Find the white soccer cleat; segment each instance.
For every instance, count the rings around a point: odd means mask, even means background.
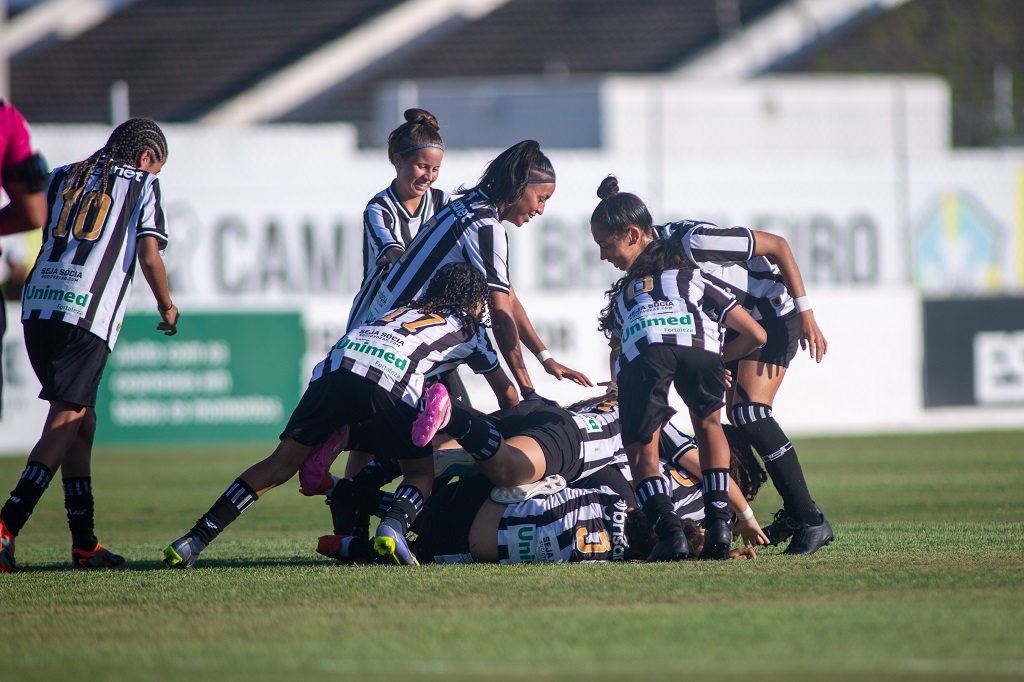
[[[490,494],[492,501],[499,504],[513,504],[521,502],[537,497],[550,495],[562,491],[567,485],[566,479],[558,474],[554,474],[535,482],[517,486],[493,488]]]

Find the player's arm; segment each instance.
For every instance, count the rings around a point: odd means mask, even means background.
[[[559,380],[567,378],[582,386],[593,386],[592,382],[582,373],[571,369],[563,365],[553,358],[537,334],[520,300],[516,294],[514,288],[510,286],[509,298],[512,304],[514,317],[523,345],[533,353],[541,363],[547,373]]]
[[[491,328],[497,345],[523,396],[528,397],[536,392],[524,362],[520,344],[520,338],[512,302],[509,293],[492,289],[489,296],[491,323]]]
[[[517,405],[519,402],[519,396],[514,385],[501,367],[499,366],[496,370],[485,374],[484,377],[487,381],[497,400],[499,409],[503,409]]]
[[[160,251],[161,242],[155,236],[143,236],[138,240],[137,249],[137,256],[140,267],[147,282],[155,298],[162,321],[157,325],[157,329],[164,332],[168,337],[176,334],[176,327],[179,316],[178,310],[172,301],[169,292],[165,269]]]
[[[6,235],[40,228],[47,223],[48,209],[45,191],[47,184],[48,176],[42,165],[42,159],[37,153],[4,171],[3,187],[10,200],[0,211],[0,235]]]
[[[800,340],[801,348],[810,351],[811,357],[820,362],[827,351],[827,342],[817,324],[812,310],[807,302],[807,293],[794,255],[786,239],[780,236],[760,231],[752,231],[755,241],[754,255],[769,257],[778,267],[788,291],[797,303],[797,307],[800,324]]]
[[[726,313],[724,320],[725,326],[737,332],[738,336],[723,346],[723,361],[727,362],[745,357],[765,343],[767,339],[767,334],[763,327],[748,313],[740,305],[733,305]]]

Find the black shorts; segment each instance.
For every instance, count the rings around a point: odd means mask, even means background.
[[[725,385],[724,368],[720,355],[696,348],[655,343],[645,348],[638,357],[622,365],[617,378],[621,427],[624,447],[638,443],[648,444],[656,431],[677,412],[668,402],[668,388],[671,383],[690,411],[702,418],[712,414],[724,406]]]
[[[799,321],[797,312],[792,312],[782,317],[775,317],[763,318],[758,321],[767,334],[767,340],[765,344],[742,359],[765,363],[784,367],[788,367],[798,350],[799,340]],[[730,341],[738,336],[738,332],[728,329],[725,336],[725,342]],[[728,369],[735,375],[739,360],[728,362]]]
[[[554,403],[541,400],[524,400],[514,407],[501,410],[492,414],[501,421],[497,426],[503,437],[507,439],[516,435],[530,437],[536,441],[544,454],[546,463],[545,476],[560,474],[568,481],[575,480],[584,466],[581,458],[582,444],[582,435],[570,412]]]
[[[430,497],[421,518],[414,550],[418,558],[424,563],[470,563],[469,534],[477,513],[489,496],[493,486],[483,475],[458,480],[444,486]]]
[[[23,325],[26,348],[33,369],[42,386],[38,398],[52,402],[57,401],[84,407],[95,407],[98,389],[110,351],[104,340],[88,331],[73,325],[53,320],[25,320]]]
[[[421,459],[433,456],[430,445],[420,448],[414,446],[411,440],[411,427],[418,413],[417,409],[403,402],[371,380],[343,369],[332,372],[327,372],[309,384],[280,437],[291,438],[304,445],[314,446],[326,441],[328,436],[342,425],[348,424],[356,429],[358,449],[398,459]]]

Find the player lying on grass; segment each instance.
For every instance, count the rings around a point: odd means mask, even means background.
[[[539,460],[530,466],[548,476],[531,475],[535,485],[495,488],[495,501],[517,502],[530,495],[548,494],[562,490],[567,479],[578,487],[597,487],[591,477],[605,472],[608,468],[625,464],[618,428],[618,405],[613,396],[601,396],[564,409],[546,401],[531,400],[490,415],[474,414],[474,420],[487,421],[499,436],[501,454],[474,464],[491,486],[495,483],[484,467],[497,458],[509,459],[508,467],[496,469],[506,483],[519,480],[506,474],[518,464],[522,469],[531,458]],[[388,495],[378,489],[389,480],[387,461],[380,460],[352,479],[341,479],[331,493],[330,503],[336,535],[322,537],[318,552],[338,558],[353,557],[365,552],[368,517],[386,506]],[[675,500],[676,511],[699,520],[703,519],[702,492],[692,479],[700,480],[700,467],[696,446],[690,438],[668,423],[659,436],[659,449],[666,464],[675,474],[665,474],[664,482],[667,488],[684,491],[686,499]],[[766,477],[741,435],[731,428],[733,454],[731,470],[738,482],[731,487],[730,502],[741,520],[736,529],[747,545],[768,543],[743,495],[751,499]],[[438,476],[449,477],[453,471],[442,462],[458,459],[450,457],[455,442],[442,442],[436,459]],[[632,489],[627,479],[618,472],[619,494],[635,506]],[[694,499],[698,500],[700,513],[679,510]],[[470,473],[462,469],[460,475]]]
[[[637,508],[626,464],[620,461],[598,470],[577,483],[554,492],[546,491],[528,499],[502,504],[494,501],[506,494],[481,475],[461,477],[459,481],[443,486],[430,500],[418,526],[414,550],[422,562],[457,563],[577,562],[631,560],[648,558],[656,539],[649,523]],[[661,465],[677,516],[683,520],[695,559],[703,544],[703,534],[696,524],[703,518],[704,511],[696,449],[689,438],[670,427],[663,429],[662,451],[666,458]],[[731,451],[737,491],[751,500],[768,477],[740,436]],[[321,537],[318,552],[347,563],[374,561],[367,541],[337,535]],[[749,537],[762,543],[766,541],[744,500],[739,515],[749,517]],[[731,551],[733,558],[751,558],[755,555],[749,539],[744,546]],[[697,469],[696,474],[682,467]]]
[[[271,455],[242,473],[187,533],[164,549],[165,563],[172,568],[190,568],[207,545],[264,493],[292,478],[314,448],[343,426],[360,424],[361,447],[373,452],[387,452],[399,460],[403,477],[377,529],[375,545],[396,563],[416,563],[406,544],[405,534],[432,490],[434,474],[431,448],[412,444],[409,433],[425,383],[462,362],[484,375],[502,406],[515,404],[519,397],[489,343],[483,324],[488,289],[483,276],[469,264],[447,264],[434,276],[422,297],[405,307],[395,309],[378,320],[349,331],[314,369],[308,386],[281,435],[281,442]]]

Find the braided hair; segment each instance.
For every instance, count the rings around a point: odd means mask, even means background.
[[[148,150],[157,162],[166,160],[168,152],[167,140],[157,123],[149,118],[131,118],[117,126],[110,135],[105,145],[85,159],[71,165],[62,194],[65,197],[71,197],[83,188],[91,176],[98,173],[101,178],[101,184],[98,190],[99,194],[104,194],[108,186],[111,168],[116,164],[134,165],[138,163],[143,153]]]
[[[408,305],[427,313],[447,313],[455,316],[460,320],[464,328],[475,334],[484,323],[486,312],[486,302],[489,292],[485,278],[481,272],[467,263],[448,263],[438,270],[428,284],[424,294]],[[475,309],[482,304],[479,314]]]

